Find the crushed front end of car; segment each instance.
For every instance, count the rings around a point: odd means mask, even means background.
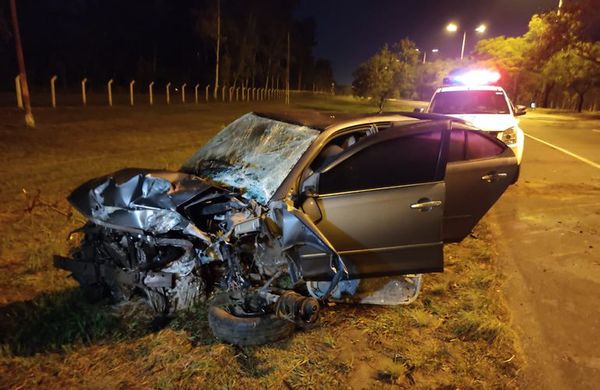
[[[109,297],[116,302],[142,297],[158,315],[168,316],[217,294],[209,316],[214,333],[221,339],[240,344],[269,342],[288,335],[298,325],[314,322],[318,318],[319,305],[316,299],[298,294],[291,289],[301,277],[282,244],[287,204],[281,201],[269,203],[269,199],[317,134],[315,130],[266,119],[248,114],[227,127],[185,165],[180,172],[139,169],[126,169],[90,181],[77,188],[69,197],[69,201],[89,221],[75,233],[83,233],[80,245],[69,258],[55,256],[55,265],[70,272],[91,299]],[[257,321],[268,324],[266,334],[245,333],[239,329],[241,323],[249,324],[249,331],[257,327]],[[245,136],[245,143],[230,143],[229,129],[236,130],[235,137]],[[276,168],[267,169],[274,158],[279,160]]]

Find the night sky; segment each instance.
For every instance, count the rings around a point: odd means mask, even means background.
[[[453,0],[445,1],[423,0],[302,0],[296,14],[300,17],[313,17],[317,22],[317,40],[316,55],[332,61],[335,77],[338,84],[349,84],[352,80],[352,73],[358,65],[367,59],[386,43],[394,43],[405,37],[415,41],[421,50],[440,49],[439,55],[446,57],[459,57],[462,38],[462,30],[452,35],[444,30],[449,21],[455,21],[462,28],[468,29],[465,53],[469,52],[474,46],[476,35],[473,31],[480,23],[486,23],[488,29],[484,36],[491,37],[500,35],[511,36],[521,35],[526,31],[528,22],[533,14],[546,11],[557,6],[559,0]]]

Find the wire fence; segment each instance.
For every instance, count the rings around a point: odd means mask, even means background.
[[[57,77],[53,76],[49,79],[48,88],[31,89],[30,97],[32,106],[41,107],[109,106],[168,105],[219,103],[229,103],[259,101],[272,101],[276,100],[287,101],[286,96],[301,94],[322,94],[326,92],[314,90],[288,90],[277,88],[264,88],[240,86],[220,86],[216,89],[210,85],[201,85],[197,83],[184,83],[177,86],[171,82],[160,84],[154,82],[139,84],[133,79],[126,85],[117,84],[111,79],[101,85],[92,83],[86,78],[81,80],[79,91],[57,88]],[[0,106],[23,108],[22,91],[20,78],[16,75],[14,93],[0,93]]]

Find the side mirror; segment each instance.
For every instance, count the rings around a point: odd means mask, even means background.
[[[301,192],[303,196],[310,197],[314,197],[317,195],[319,179],[320,174],[317,172],[313,173],[304,180],[301,185]]]
[[[425,109],[423,108],[415,108],[414,107],[413,112],[418,113],[424,113],[425,111]]]
[[[521,116],[526,114],[526,111],[527,107],[522,105],[517,105],[515,108],[514,116]]]

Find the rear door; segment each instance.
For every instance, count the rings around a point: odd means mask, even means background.
[[[446,206],[444,212],[444,221],[443,236],[445,242],[453,242],[460,241],[467,236],[482,217],[488,211],[507,188],[511,184],[516,180],[519,168],[513,152],[503,143],[480,131],[476,131],[459,124],[454,124],[450,136],[445,179],[446,185]]]
[[[445,161],[441,161],[442,140],[446,132],[443,124],[439,128],[407,132],[401,128],[390,128],[360,141],[344,152],[320,172],[317,193],[304,201],[304,208],[317,206],[322,217],[315,224],[341,256],[352,278],[399,274],[433,272],[443,270],[442,234],[442,221],[445,191],[443,172]],[[302,253],[301,260],[303,272],[306,279],[321,280],[330,278],[328,256],[313,251]]]

